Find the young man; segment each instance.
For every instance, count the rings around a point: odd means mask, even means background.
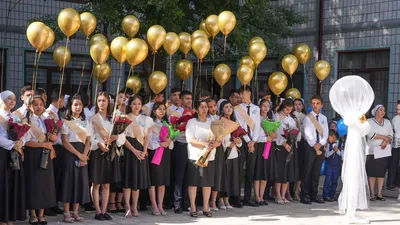
[[[246,172],[245,187],[244,204],[249,206],[258,207],[258,204],[251,200],[251,196],[254,173],[255,162],[254,157],[254,150],[255,144],[258,139],[261,128],[261,124],[260,111],[259,107],[251,103],[251,99],[252,91],[249,86],[243,86],[239,88],[241,100],[242,104],[235,106],[234,110],[236,118],[241,127],[249,133],[243,137],[243,144],[241,148],[240,165],[240,177],[242,177],[244,163],[246,162]],[[237,201],[234,204],[234,206],[240,207],[241,203]]]
[[[35,95],[40,95],[43,99],[46,107],[47,103],[47,99],[48,97],[46,91],[42,88],[37,88],[35,91]]]
[[[153,107],[156,102],[163,102],[164,100],[164,93],[161,93],[157,94],[151,93],[151,101],[142,106],[142,114],[149,116],[150,116],[151,112]]]
[[[230,95],[229,99],[233,107],[234,107],[240,104],[241,103],[240,92],[236,89],[232,89],[230,93]]]
[[[186,171],[186,167],[188,162],[187,144],[185,132],[181,132],[181,134],[175,138],[174,143],[174,148],[172,152],[171,159],[171,168],[173,172],[171,175],[173,181],[171,186],[174,190],[173,193],[174,212],[179,214],[183,211],[188,211],[189,204],[188,195],[188,187],[184,185],[184,179]],[[182,114],[184,109],[191,109],[192,105],[192,100],[193,94],[189,91],[181,91],[180,96],[183,110],[180,113],[180,117]]]
[[[323,101],[322,97],[318,96],[313,96],[311,102],[312,107],[312,111],[304,118],[303,122],[306,142],[305,145],[305,157],[304,176],[301,183],[301,203],[307,204],[311,204],[311,202],[321,203],[325,203],[325,201],[318,197],[318,187],[321,167],[323,162],[325,158],[324,152],[324,146],[326,145],[329,133],[327,117],[323,115],[319,112],[323,106]]]
[[[168,109],[167,112],[169,115],[176,114],[176,112],[182,114],[183,110],[183,109],[181,106],[181,101],[180,96],[181,92],[179,88],[173,88],[171,89],[170,98],[170,104],[171,104]]]
[[[12,113],[15,115],[22,121],[22,119],[26,117],[26,115],[28,108],[29,104],[29,100],[33,93],[33,90],[31,85],[25,85],[21,90],[21,100],[23,101],[23,105]]]

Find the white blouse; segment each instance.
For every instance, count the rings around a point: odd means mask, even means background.
[[[281,122],[281,126],[278,128],[277,133],[276,144],[280,146],[282,146],[283,142],[286,142],[286,138],[284,136],[284,129],[287,129],[287,124],[289,127],[289,129],[298,129],[295,121],[291,116],[282,116],[284,115],[280,113],[276,113],[275,116],[274,120],[276,121],[280,121]],[[301,134],[300,132],[297,139],[298,141],[301,137]]]
[[[298,123],[300,126],[300,131],[303,137],[304,137],[304,128],[303,121],[306,115],[304,113],[300,112],[294,111],[294,115],[296,116],[296,119]]]
[[[44,120],[46,119],[43,115],[39,117],[34,114],[33,114],[30,119],[32,121],[30,125],[32,125],[32,122],[35,122],[38,126],[42,133],[47,134],[46,125],[45,127]],[[29,141],[39,142],[39,141],[34,135],[32,132],[31,128],[22,138],[24,144]]]
[[[242,146],[243,142],[241,144],[237,145],[236,145],[232,148],[230,153],[227,159],[234,159],[238,157],[238,151],[240,151],[236,148],[238,147],[240,148]],[[231,135],[226,135],[222,141],[222,145],[225,152],[229,146],[230,148],[231,143],[232,143],[230,139],[231,139]]]
[[[369,147],[366,152],[367,155],[371,155],[374,154],[373,149],[375,147],[381,146],[383,140],[379,139],[374,139],[376,135],[380,135],[389,136],[391,139],[393,136],[393,131],[392,126],[389,120],[384,118],[382,124],[380,124],[373,118],[371,118],[367,120],[369,122],[371,129],[369,133],[367,135],[367,143]]]
[[[87,120],[82,121],[80,118],[74,118],[72,117],[73,122],[80,128],[84,130],[85,130],[87,138],[92,136],[93,129],[90,122]],[[66,135],[68,135],[68,141],[71,142],[81,142],[81,143],[85,144],[86,140],[80,140],[80,139],[72,130],[68,125],[64,123],[60,133]]]
[[[199,141],[207,142],[212,135],[211,126],[211,119],[209,118],[208,117],[206,122],[200,122],[197,118],[193,118],[188,121],[186,128],[186,138],[188,145],[188,158],[191,160],[197,160],[201,155],[203,148],[199,148],[194,146],[190,143],[192,139],[195,139]],[[215,148],[210,152],[209,161],[213,161],[215,158]]]
[[[112,124],[110,120],[106,119],[105,119],[98,113],[96,113],[91,119],[90,124],[92,124],[88,126],[90,126],[92,130],[91,137],[91,148],[90,146],[91,151],[99,150],[98,143],[105,143],[104,139],[102,137],[93,124],[93,119],[95,118],[99,118],[101,124],[104,129],[107,133],[109,133],[112,127]],[[124,133],[121,133],[116,141],[118,147],[122,146],[125,143],[126,137]]]
[[[394,132],[394,137],[392,142],[393,146],[393,148],[400,148],[400,116],[398,115],[396,115],[392,120],[392,124]]]
[[[262,123],[260,126],[258,139],[257,143],[266,143],[267,141],[267,135],[264,129],[263,128]],[[266,118],[262,118],[261,116],[261,123],[263,119],[268,119]]]
[[[7,133],[9,125],[8,126],[8,122],[11,116],[13,118],[14,122],[19,122],[19,120],[18,116],[11,114],[11,112],[8,112],[2,109],[0,109],[0,117],[1,115],[4,119],[5,120],[4,123],[0,123],[0,147],[5,149],[8,150],[12,150],[15,144],[15,142],[9,139],[8,138],[8,133]]]
[[[145,137],[145,132],[154,125],[154,122],[152,118],[144,115],[140,114],[137,116],[135,116],[131,114],[128,115],[136,120],[141,132],[142,132]],[[126,129],[126,135],[129,137],[135,138],[132,127],[132,125],[129,125]]]
[[[162,121],[158,120],[155,120],[154,123],[156,125],[153,125],[151,130],[150,133],[150,140],[148,149],[151,150],[155,150],[160,147],[162,146],[160,145],[162,141],[160,139],[159,132],[158,132],[161,127],[163,126]],[[174,145],[173,141],[171,141],[169,146],[167,147],[171,150],[173,149]],[[155,126],[157,126],[157,128],[155,129],[152,128]]]

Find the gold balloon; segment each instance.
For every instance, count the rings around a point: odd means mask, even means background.
[[[134,94],[140,93],[139,92],[142,86],[142,83],[140,78],[136,76],[131,76],[127,79],[126,86],[126,87],[131,89],[132,91],[133,89]]]
[[[260,42],[257,42],[250,45],[249,50],[249,54],[250,56],[256,64],[257,67],[265,58],[267,54],[267,49],[266,45]]]
[[[294,99],[299,99],[301,98],[301,94],[299,90],[295,88],[291,88],[287,90],[286,93],[286,98],[287,98],[291,97],[294,101]]]
[[[179,49],[182,53],[186,55],[190,50],[191,49],[191,45],[192,39],[190,34],[186,32],[181,32],[179,35],[180,42],[180,46]]]
[[[53,45],[55,39],[55,35],[53,31],[50,27],[46,26],[46,30],[48,31],[48,35],[47,39],[45,43],[39,50],[40,52],[44,51],[50,47],[52,45]]]
[[[129,16],[125,16],[122,21],[122,28],[125,33],[131,38],[133,38],[137,33],[138,32],[140,27],[140,23],[136,16],[132,15],[127,15]]]
[[[253,43],[257,43],[257,42],[265,44],[264,40],[260,37],[256,36],[258,37],[254,37],[249,41],[249,45],[250,47]]]
[[[209,16],[208,16],[205,21],[206,28],[208,32],[209,33],[210,33],[213,38],[220,32],[218,24],[218,16],[214,14]]]
[[[254,71],[256,67],[255,61],[254,63],[253,59],[250,56],[243,56],[240,60],[240,65],[246,65],[250,66]]]
[[[109,45],[103,42],[95,42],[90,48],[90,54],[92,58],[96,63],[96,64],[101,65],[105,63],[108,59],[110,54],[110,50]]]
[[[298,60],[294,55],[290,54],[289,54],[283,57],[282,62],[281,62],[284,70],[292,77],[293,73],[294,74],[298,67]]]
[[[270,89],[275,95],[279,96],[286,88],[288,84],[288,80],[286,75],[284,73],[280,72],[275,72],[271,74],[268,80],[268,85]]]
[[[76,33],[80,27],[81,23],[79,14],[75,9],[71,8],[66,8],[61,11],[58,16],[58,25],[63,33],[68,37],[69,37]]]
[[[128,63],[133,67],[134,66],[139,64],[145,60],[148,54],[149,49],[148,48],[147,44],[144,40],[137,38],[135,38],[131,40],[126,44],[126,54]]]
[[[199,30],[201,30],[205,32],[207,36],[208,37],[212,36],[211,35],[208,31],[206,27],[206,24],[204,19],[200,24],[199,26]]]
[[[96,42],[102,42],[108,44],[108,42],[107,37],[102,34],[96,34],[92,36],[90,40],[90,45],[92,45]]]
[[[41,22],[32,22],[28,27],[26,33],[28,40],[36,50],[40,50],[45,44],[49,34],[45,24]]]
[[[85,12],[80,14],[80,26],[79,30],[87,37],[91,35],[95,29],[97,24],[97,21],[95,17],[92,13],[88,12]]]
[[[99,65],[95,65],[92,72],[94,77],[98,80],[99,83],[102,83],[108,79],[111,75],[111,66],[107,63],[106,63]]]
[[[320,81],[324,80],[329,74],[330,72],[330,64],[326,61],[324,60],[320,60],[316,62],[314,66],[314,72],[317,77]]]
[[[217,82],[221,87],[226,84],[229,80],[231,76],[231,71],[230,67],[226,64],[219,64],[214,70],[214,77]]]
[[[197,57],[201,60],[207,55],[210,49],[210,43],[208,39],[209,38],[202,37],[198,37],[192,41],[192,47],[193,51]]]
[[[237,72],[237,76],[239,80],[243,85],[247,85],[252,80],[254,71],[250,66],[246,65],[240,65]]]
[[[234,14],[232,12],[228,11],[224,11],[220,13],[218,17],[218,26],[220,31],[226,36],[233,30],[236,24],[236,18]]]
[[[179,37],[176,33],[172,32],[169,32],[166,34],[165,41],[163,44],[164,49],[165,49],[170,56],[171,56],[178,50],[180,46],[180,42]]]
[[[149,44],[153,52],[156,52],[163,44],[165,40],[166,32],[164,28],[162,26],[158,25],[154,25],[150,27],[147,32],[147,41]]]
[[[158,94],[162,91],[164,90],[167,85],[168,81],[167,77],[163,72],[159,71],[154,71],[149,77],[149,85],[152,90],[154,94]]]
[[[53,55],[53,59],[54,59],[56,64],[58,65],[60,69],[63,68],[64,65],[67,65],[71,58],[71,52],[64,46],[59,46],[54,50]]]
[[[185,59],[181,59],[183,60],[179,60],[176,65],[176,73],[179,78],[183,81],[188,80],[193,71],[193,65],[192,61]]]
[[[300,63],[301,64],[305,65],[310,58],[311,56],[311,51],[308,45],[303,43],[302,44],[298,44],[294,49],[294,54],[298,59]]]
[[[201,30],[197,30],[193,32],[192,35],[192,40],[193,40],[198,37],[204,37],[208,39],[209,37],[205,31]]]
[[[128,43],[128,39],[122,36],[118,36],[120,37],[116,37],[111,43],[110,47],[111,53],[116,60],[121,64],[125,62],[127,57],[126,56],[126,44]]]

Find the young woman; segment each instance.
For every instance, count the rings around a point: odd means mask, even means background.
[[[39,96],[32,96],[29,102],[29,108],[27,113],[26,122],[31,125],[30,129],[22,138],[25,145],[24,163],[26,188],[26,208],[30,210],[30,218],[29,222],[32,224],[48,224],[44,216],[44,210],[53,206],[56,205],[56,198],[52,158],[56,155],[52,144],[57,140],[57,136],[47,132],[44,122],[44,118],[42,115],[44,111],[44,100]],[[47,168],[45,169],[40,166],[46,166],[42,163],[42,159],[47,161]],[[37,215],[35,210],[39,210],[39,214]]]
[[[254,189],[255,192],[256,202],[259,205],[269,205],[264,199],[264,194],[269,176],[268,177],[269,169],[269,164],[270,158],[267,160],[262,156],[266,142],[272,142],[276,135],[275,133],[271,133],[271,136],[267,136],[265,131],[261,127],[260,131],[259,138],[256,144],[254,153],[255,157]],[[270,106],[270,102],[266,99],[262,99],[260,102],[260,110],[261,122],[264,118],[269,120],[272,119],[272,112]]]
[[[139,191],[142,189],[149,189],[151,185],[150,180],[149,161],[147,155],[147,151],[149,140],[149,135],[150,129],[154,124],[153,120],[149,117],[142,114],[142,100],[137,94],[129,98],[127,111],[127,115],[132,122],[126,129],[126,140],[124,144],[125,165],[125,169],[123,172],[122,184],[124,189],[125,211],[125,218],[132,218],[132,216],[139,217],[138,207]],[[131,195],[133,200],[131,205]]]
[[[91,160],[89,161],[90,171],[90,179],[93,184],[92,191],[93,203],[95,207],[96,211],[95,219],[100,221],[105,220],[112,220],[111,216],[106,213],[110,190],[110,183],[118,183],[121,179],[118,158],[111,160],[107,158],[109,147],[112,142],[116,141],[117,146],[122,146],[125,141],[125,134],[117,135],[109,135],[112,128],[112,118],[111,111],[112,109],[109,103],[109,94],[105,92],[98,92],[96,100],[96,114],[92,117],[90,122],[93,132],[91,143]],[[99,197],[100,185],[102,189],[102,203],[100,208],[100,199]]]
[[[239,150],[242,144],[241,138],[235,138],[232,140],[231,134],[224,137],[222,143],[224,154],[223,171],[221,188],[219,204],[219,208],[224,209],[233,209],[229,202],[229,196],[238,196],[240,193],[239,186],[240,188],[239,164],[239,160],[238,156]],[[220,109],[219,109],[221,117],[235,121],[237,121],[233,113],[233,107],[231,103],[225,100],[220,105]]]
[[[22,140],[12,141],[7,132],[9,126],[8,122],[11,117],[15,122],[19,121],[19,118],[9,112],[16,106],[16,98],[14,93],[10,91],[4,91],[0,93],[0,225],[12,225],[12,221],[22,221],[26,220],[25,195],[25,191],[24,172],[21,157],[19,157],[20,170],[12,170],[8,160],[12,152],[22,154]]]
[[[293,200],[300,201],[300,192],[301,180],[303,176],[303,172],[305,163],[305,154],[304,149],[305,149],[304,145],[305,143],[304,134],[304,130],[303,121],[306,115],[305,107],[302,99],[295,99],[294,102],[295,109],[293,113],[296,118],[296,121],[299,128],[300,126],[301,136],[301,140],[297,143],[298,161],[299,181],[296,182],[294,190],[294,196]]]
[[[150,134],[149,151],[149,162],[152,162],[154,156],[157,149],[164,146],[164,149],[161,161],[159,165],[150,163],[150,169],[151,187],[149,190],[149,194],[152,207],[152,214],[157,216],[158,215],[167,215],[163,207],[163,203],[165,192],[165,186],[169,186],[170,182],[170,173],[171,151],[173,148],[173,142],[168,137],[162,140],[160,138],[160,130],[162,126],[163,121],[168,121],[166,114],[167,109],[165,104],[161,102],[156,102],[153,107],[151,117],[154,121],[155,125],[152,126]],[[157,196],[156,193],[156,186],[157,188]]]
[[[275,121],[280,121],[281,125],[277,131],[276,144],[277,144],[275,169],[275,179],[276,203],[281,204],[286,204],[291,202],[284,197],[288,189],[289,182],[297,181],[298,177],[297,159],[297,155],[296,144],[292,143],[288,144],[288,140],[284,137],[284,129],[297,129],[296,123],[294,119],[290,115],[293,109],[294,105],[292,99],[285,99],[282,103],[275,117]],[[288,155],[292,152],[293,155],[288,159]],[[299,134],[297,138],[299,140],[301,134]]]
[[[188,189],[191,209],[190,216],[194,218],[198,216],[195,203],[197,191],[197,187],[202,187],[203,201],[203,216],[212,217],[209,205],[209,201],[211,192],[211,188],[214,184],[214,178],[215,174],[214,169],[215,148],[220,146],[221,142],[214,141],[211,134],[211,119],[208,118],[208,107],[205,100],[200,100],[195,103],[196,116],[188,121],[186,128],[186,139],[188,143],[188,156],[189,162],[187,167],[186,182],[189,186]],[[201,167],[195,164],[200,157],[205,147],[209,152],[208,163],[208,167]]]
[[[63,153],[63,157],[60,163],[61,173],[60,187],[61,189],[59,192],[60,196],[58,197],[64,204],[64,222],[70,223],[77,222],[84,222],[83,218],[78,215],[79,205],[80,205],[90,202],[90,196],[88,170],[87,164],[89,159],[88,155],[90,151],[90,142],[92,130],[89,123],[86,119],[83,110],[82,100],[80,95],[74,95],[68,103],[65,115],[64,122],[61,132],[62,143],[66,151]],[[72,204],[73,211],[70,213],[70,204]]]
[[[399,195],[398,196],[397,201],[400,201],[400,101],[398,101],[397,104],[397,115],[392,119],[392,123],[394,130],[394,138],[392,142],[393,144],[392,155],[392,159],[388,178],[390,178],[388,188],[392,188],[397,187]]]

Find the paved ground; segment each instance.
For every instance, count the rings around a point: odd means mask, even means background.
[[[77,224],[89,224],[93,225],[102,224],[130,224],[151,225],[155,224],[164,225],[183,225],[188,224],[223,225],[227,224],[231,225],[254,224],[283,225],[289,224],[298,225],[329,225],[340,224],[341,217],[338,213],[338,209],[337,202],[333,203],[306,205],[296,202],[286,205],[278,205],[270,202],[270,205],[256,208],[248,207],[241,209],[225,210],[213,213],[213,218],[208,218],[201,216],[197,219],[193,219],[186,213],[179,215],[174,214],[173,211],[168,211],[168,216],[152,216],[149,211],[143,212],[139,218],[124,219],[122,213],[112,216],[114,220],[111,222],[100,222],[93,219],[94,214],[87,214],[83,213],[80,215],[86,218],[86,222]],[[358,215],[366,218],[370,220],[371,224],[400,225],[400,203],[393,199],[387,199],[387,202],[372,202],[368,211],[359,212]],[[49,224],[63,224],[61,215],[57,217],[48,217]],[[26,222],[17,224],[28,224]]]

